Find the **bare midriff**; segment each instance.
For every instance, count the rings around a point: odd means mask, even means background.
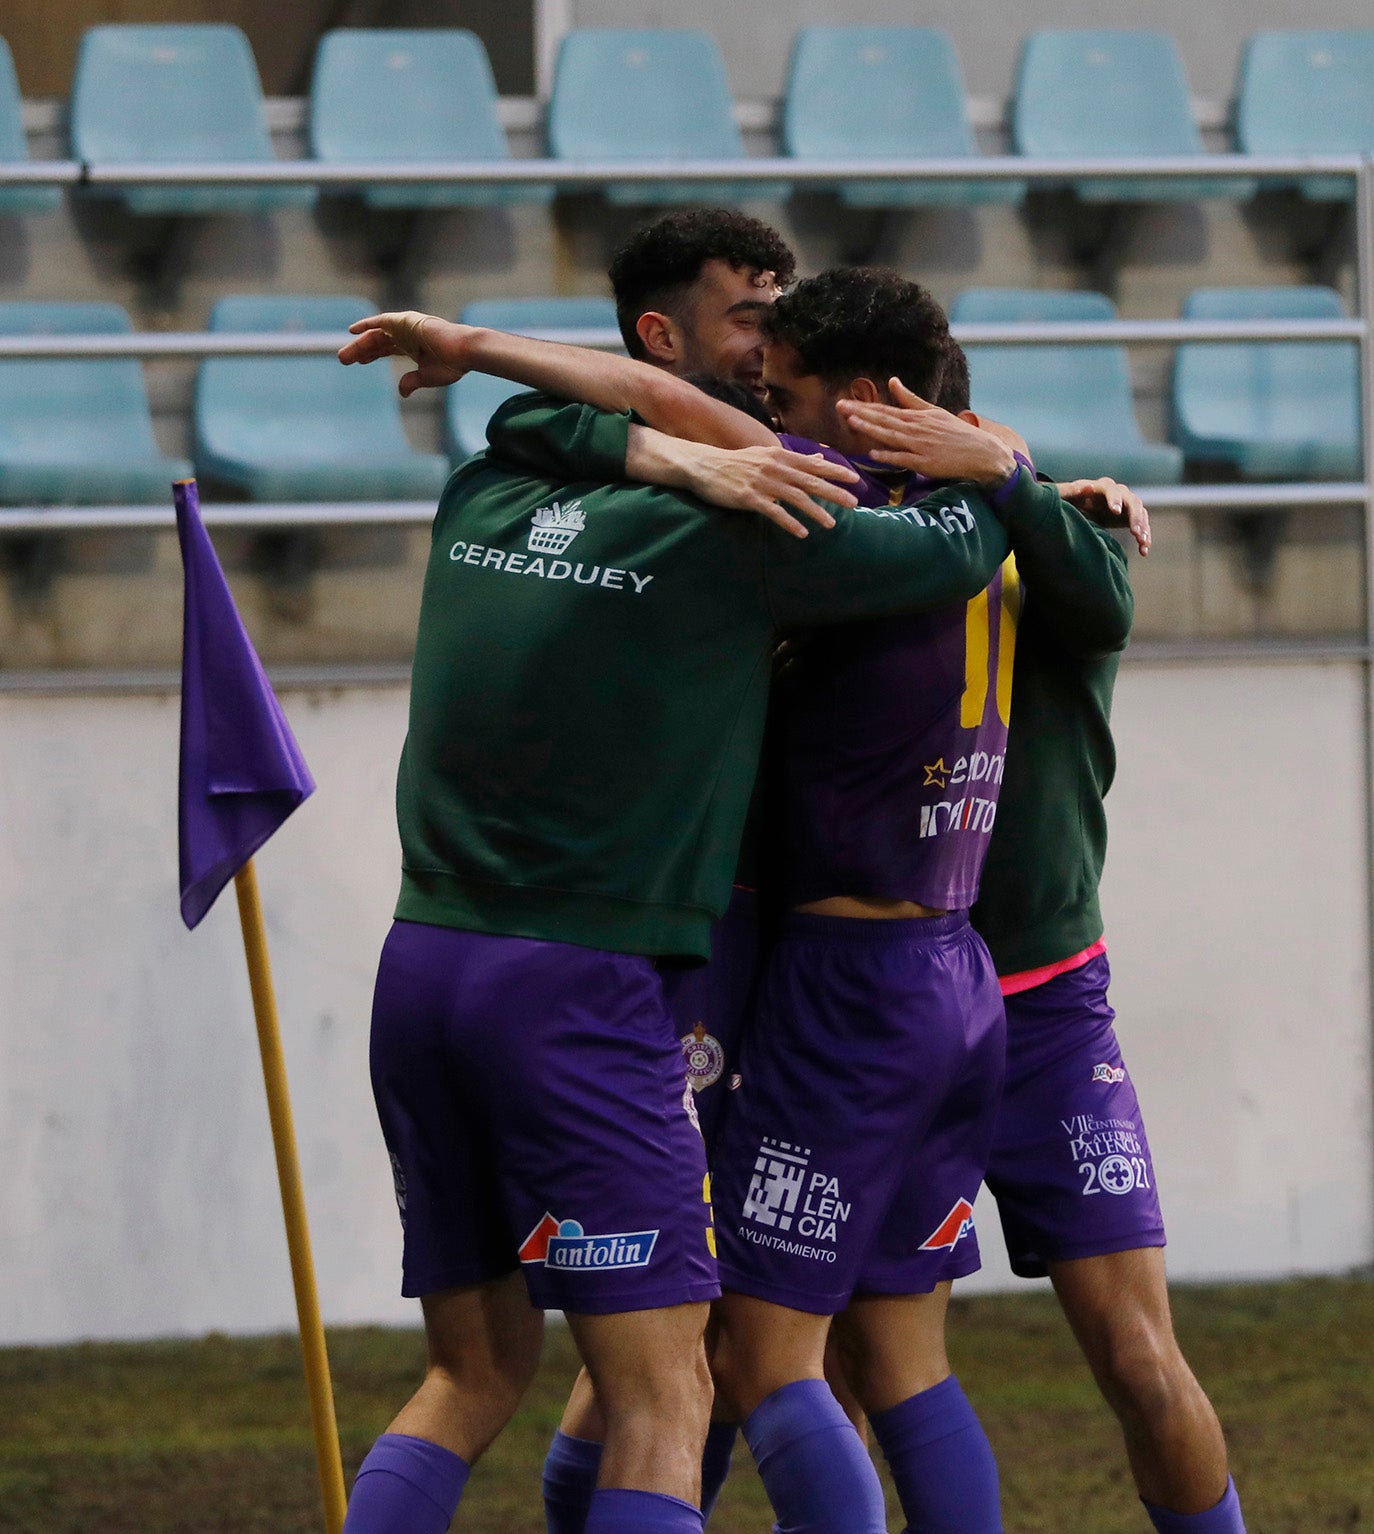
[[[883,898],[836,896],[796,906],[795,910],[802,913],[873,920],[892,920],[935,917],[948,914],[943,910],[928,907],[916,902]]]

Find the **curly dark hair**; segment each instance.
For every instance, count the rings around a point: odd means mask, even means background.
[[[635,232],[615,254],[608,269],[621,333],[630,356],[643,360],[646,354],[635,327],[641,314],[655,309],[675,315],[687,292],[709,260],[723,260],[736,270],[773,271],[780,286],[788,286],[795,273],[795,256],[780,235],[768,225],[733,209],[696,208],[669,213]]]
[[[951,337],[946,351],[945,366],[940,385],[932,402],[952,413],[957,414],[970,409],[970,376],[967,356],[962,346]]]
[[[828,384],[839,385],[861,375],[883,385],[894,375],[927,400],[939,401],[953,343],[945,312],[928,291],[891,269],[835,268],[801,282],[761,316],[764,337],[793,347],[803,373],[818,376]]]

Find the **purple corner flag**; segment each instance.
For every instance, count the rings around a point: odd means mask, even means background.
[[[311,793],[316,786],[240,618],[199,512],[197,486],[193,479],[173,485],[185,581],[183,637],[179,817],[181,914],[188,928],[196,927],[225,885]]]

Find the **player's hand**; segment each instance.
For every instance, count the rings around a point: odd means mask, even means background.
[[[454,383],[470,369],[464,355],[468,340],[475,332],[474,327],[452,323],[435,316],[413,311],[383,313],[357,321],[349,329],[356,339],[340,349],[337,357],[342,364],[369,363],[382,358],[404,355],[418,365],[401,376],[397,389],[404,399],[424,387],[442,387]]]
[[[873,444],[869,454],[875,461],[941,480],[969,480],[979,485],[995,487],[1004,483],[1017,467],[1012,449],[995,435],[920,398],[894,377],[888,384],[896,405],[841,399],[837,407],[849,428]]]
[[[1140,497],[1124,485],[1108,477],[1089,480],[1077,480],[1056,486],[1062,499],[1072,504],[1090,520],[1103,527],[1127,529],[1135,541],[1141,556],[1148,556],[1152,538],[1148,512]]]
[[[805,455],[779,447],[756,447],[730,450],[685,443],[683,485],[700,499],[724,508],[758,513],[796,537],[807,537],[807,529],[793,512],[823,527],[833,527],[835,518],[822,502],[849,507],[858,504],[854,495],[843,486],[860,478],[850,467],[833,463],[819,455]]]

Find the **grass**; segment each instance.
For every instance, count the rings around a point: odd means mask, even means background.
[[[239,1339],[211,1336],[201,1340],[0,1350],[0,1530],[26,1534],[198,1534],[202,1531],[316,1532],[322,1527],[296,1338]],[[1179,1336],[1226,1429],[1251,1534],[1319,1534],[1323,1531],[1374,1531],[1374,1283],[1349,1279],[1175,1290]],[[1033,1293],[955,1301],[951,1332],[955,1365],[984,1421],[1001,1464],[1007,1534],[1123,1534],[1147,1528],[1126,1470],[1114,1421],[1101,1403],[1050,1295]],[[576,1364],[566,1332],[551,1328],[540,1378],[516,1421],[477,1469],[455,1527],[473,1534],[542,1534],[538,1472]],[[351,1476],[367,1447],[417,1382],[424,1352],[417,1332],[349,1328],[331,1333],[330,1346],[346,1472]],[[720,1534],[764,1533],[772,1523],[746,1451],[741,1448],[711,1527]]]

